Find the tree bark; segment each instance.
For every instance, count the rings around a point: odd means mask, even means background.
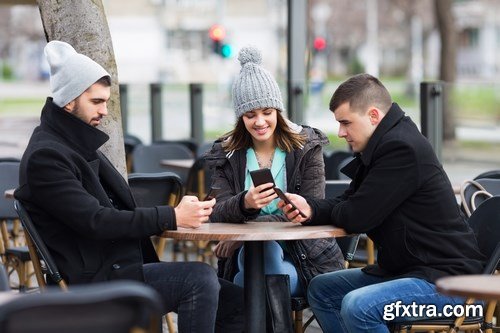
[[[455,26],[455,22],[452,10],[452,0],[434,0],[437,24],[439,29],[441,42],[440,67],[440,80],[444,81],[445,85],[443,103],[443,115],[444,129],[443,127],[444,140],[451,140],[455,139],[455,115],[451,106],[449,97],[451,92],[452,85],[455,81],[456,77],[456,70],[457,36]]]
[[[37,0],[44,30],[47,41],[56,40],[64,41],[72,45],[77,52],[84,54],[103,66],[111,75],[112,84],[111,89],[111,97],[108,103],[108,116],[104,118],[99,128],[110,136],[110,140],[100,148],[126,180],[126,173],[125,155],[121,119],[117,70],[110,33],[104,9],[101,0],[67,0],[63,1],[53,0]]]

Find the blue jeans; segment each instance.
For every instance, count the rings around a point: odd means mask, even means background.
[[[275,241],[266,241],[264,244],[264,270],[265,274],[287,274],[290,278],[290,291],[292,296],[304,295],[298,278],[298,274],[289,255],[285,253],[280,245]],[[243,287],[244,283],[244,246],[241,247],[238,257],[238,265],[239,271],[234,278],[234,283],[239,286]]]
[[[207,264],[199,262],[161,262],[147,264],[143,266],[145,282],[156,290],[161,296],[166,314],[172,311],[178,313],[178,327],[179,333],[193,332],[243,332],[244,326],[244,313],[243,290],[239,287],[227,281],[218,279],[215,270]]]
[[[332,332],[389,332],[387,325],[391,323],[390,318],[397,322],[424,319],[425,315],[420,317],[416,316],[407,317],[400,308],[399,317],[391,318],[396,313],[394,308],[390,309],[390,304],[401,300],[400,304],[409,305],[413,302],[418,305],[431,304],[435,305],[438,311],[442,311],[442,307],[447,304],[453,305],[458,304],[463,304],[464,298],[444,296],[436,292],[435,285],[424,280],[416,278],[407,278],[393,279],[383,278],[366,274],[359,269],[348,269],[320,275],[313,278],[308,288],[308,301],[321,327],[325,333]],[[389,317],[387,311],[392,310]]]

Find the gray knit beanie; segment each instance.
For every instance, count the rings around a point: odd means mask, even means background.
[[[110,75],[103,67],[85,55],[77,53],[73,47],[69,44],[61,41],[51,41],[46,46],[44,50],[45,55],[50,67],[50,80],[53,102],[60,107],[63,107],[79,96],[92,85],[102,77]]]
[[[237,118],[241,117],[246,112],[261,108],[273,108],[279,111],[284,111],[281,93],[277,83],[270,73],[260,66],[262,58],[260,51],[253,47],[244,47],[239,53],[238,59],[242,67],[238,76],[235,80],[232,88],[233,104],[235,112]]]

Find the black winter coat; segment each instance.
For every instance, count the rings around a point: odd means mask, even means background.
[[[58,107],[48,98],[41,115],[41,124],[35,129],[21,162],[20,171],[20,186],[15,193],[15,197],[23,203],[54,259],[65,280],[70,284],[84,283],[117,279],[128,279],[143,280],[142,264],[146,262],[158,261],[149,237],[160,233],[166,229],[176,229],[175,215],[171,207],[137,208],[127,183],[104,155],[96,150],[110,138],[104,133]]]
[[[211,150],[205,157],[208,164],[215,169],[211,184],[223,189],[218,195],[216,204],[209,220],[215,222],[223,222],[242,223],[246,221],[289,221],[283,214],[278,215],[258,216],[260,210],[245,211],[242,207],[243,198],[246,193],[244,183],[246,164],[246,151],[242,150],[226,153],[222,147],[222,143],[219,139],[214,144]],[[325,186],[324,163],[322,149],[322,145],[328,143],[328,139],[319,130],[302,125],[302,134],[306,135],[307,139],[304,147],[287,154],[285,161],[286,166],[287,192],[299,194],[306,197],[319,198],[324,198]],[[307,288],[309,281],[318,274],[329,272],[343,268],[343,254],[334,238],[319,239],[292,241],[285,241],[286,249],[291,256],[303,287]],[[232,281],[237,271],[237,250],[233,257],[219,260],[219,276]]]
[[[357,157],[341,171],[353,179],[348,190],[339,198],[323,200],[308,199],[313,211],[312,220],[307,224],[322,224],[329,223],[343,228],[350,233],[366,233],[374,242],[378,250],[377,265],[366,267],[364,271],[371,274],[390,277],[414,277],[421,278],[433,283],[438,278],[449,275],[470,274],[481,273],[484,263],[475,237],[460,211],[450,182],[427,139],[421,134],[415,124],[402,111],[397,104],[393,104],[374,132],[362,154]]]

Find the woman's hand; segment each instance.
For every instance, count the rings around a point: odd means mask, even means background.
[[[272,183],[266,183],[255,187],[250,188],[245,195],[244,199],[244,203],[245,209],[260,209],[269,204],[273,200],[277,198],[277,194],[275,192],[273,188],[274,184]]]
[[[230,257],[233,255],[234,251],[238,249],[244,243],[241,241],[220,241],[214,248],[213,253],[219,258],[225,258]]]

